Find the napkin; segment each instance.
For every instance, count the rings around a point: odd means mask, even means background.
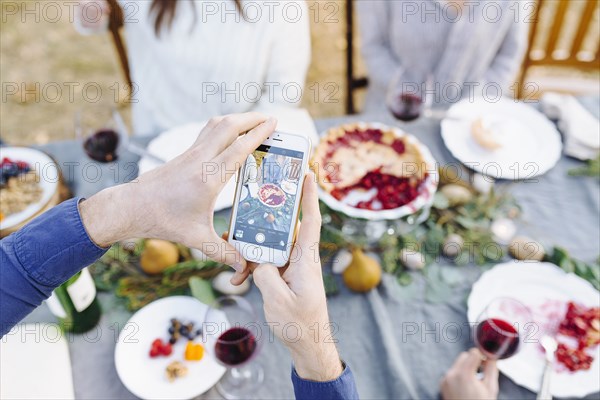
[[[75,398],[73,384],[71,364],[67,341],[57,324],[36,323],[18,325],[1,339],[0,347],[0,399],[59,399],[63,400]]]
[[[587,160],[596,158],[600,152],[600,121],[578,102],[576,98],[570,95],[564,95],[550,92],[543,95],[541,99],[541,104],[543,112],[551,119],[558,120],[558,127],[564,133],[565,154],[581,160]]]

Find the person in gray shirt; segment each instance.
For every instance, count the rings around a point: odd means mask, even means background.
[[[369,86],[365,111],[381,110],[385,105],[385,96],[391,81],[398,81],[400,85],[410,82],[422,85],[430,75],[435,95],[432,102],[446,104],[456,102],[467,94],[496,96],[499,90],[504,95],[513,96],[516,86],[511,86],[524,56],[528,41],[528,22],[532,13],[531,2],[478,0],[474,1],[456,0],[451,1],[437,0],[403,1],[387,0],[362,0],[356,2],[360,28],[362,53],[368,70]]]

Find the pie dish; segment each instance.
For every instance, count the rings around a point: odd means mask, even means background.
[[[426,206],[430,206],[437,186],[437,171],[435,161],[428,149],[412,136],[397,128],[375,123],[358,123],[342,125],[332,128],[325,132],[311,160],[311,166],[317,175],[320,188],[320,197],[329,207],[353,217],[372,220],[395,219],[412,214]]]
[[[282,207],[286,200],[286,195],[281,188],[273,184],[264,184],[259,188],[258,193],[258,198],[261,203],[269,207],[274,208]]]
[[[44,211],[60,202],[59,181],[60,183],[60,171],[58,166],[47,154],[35,149],[24,147],[3,147],[0,147],[0,160],[8,159],[22,162],[27,164],[31,168],[30,175],[35,171],[36,176],[31,175],[28,179],[32,178],[38,183],[32,182],[29,183],[35,184],[34,196],[28,195],[23,200],[27,203],[20,206],[12,212],[4,214],[4,218],[0,219],[0,236],[3,237],[17,230],[27,222]],[[7,193],[4,193],[2,197],[3,209],[9,205],[5,202]],[[0,191],[10,190],[8,185],[1,188]]]

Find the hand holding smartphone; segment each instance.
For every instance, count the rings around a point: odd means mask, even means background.
[[[229,231],[229,241],[246,260],[258,263],[268,262],[280,267],[288,262],[292,248],[299,214],[304,177],[307,172],[311,146],[310,140],[306,137],[279,132],[274,132],[249,156],[239,171]]]

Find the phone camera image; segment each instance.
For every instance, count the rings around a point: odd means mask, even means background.
[[[237,208],[237,215],[233,232],[235,240],[286,251],[289,236],[293,223],[294,208],[296,204],[302,169],[303,152],[271,146],[262,144],[253,154],[248,156],[240,177],[242,181]]]

